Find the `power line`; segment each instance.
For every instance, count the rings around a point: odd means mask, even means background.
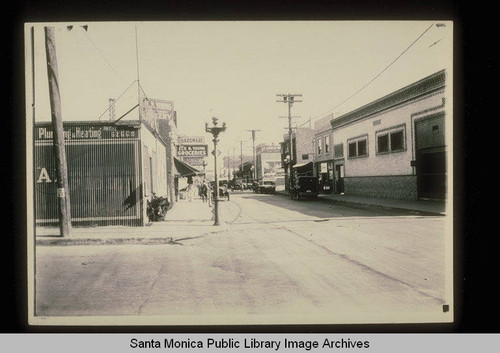
[[[306,123],[310,123],[311,120],[325,115],[331,112],[351,99],[358,94],[373,82],[379,77],[386,71],[398,60],[418,41],[436,24],[433,23],[422,33],[400,54],[390,63],[378,74],[362,87],[353,94],[333,108],[321,114],[312,117],[309,121],[302,124],[298,127],[304,126]]]
[[[100,119],[111,107],[115,105],[118,100],[137,82],[136,80],[132,82],[127,89],[123,91],[121,95],[117,98],[113,104],[108,106],[108,107],[98,118],[99,121]]]
[[[110,63],[101,51],[97,46],[90,36],[88,35],[86,30],[84,30],[84,33],[86,37],[87,37],[92,44],[96,50],[106,63],[108,66],[115,74],[118,78],[120,78],[119,74],[117,72]]]

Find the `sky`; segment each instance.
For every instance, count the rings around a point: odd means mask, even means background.
[[[26,25],[27,119],[31,118],[31,59],[29,28],[34,25],[36,121],[49,121],[50,115],[43,26],[54,25],[63,121],[107,119],[108,98],[118,98],[117,117],[137,103],[137,80],[148,97],[172,101],[177,112],[179,134],[190,136],[205,136],[209,145],[212,137],[205,132],[205,123],[215,116],[227,124],[227,129],[220,137],[220,149],[224,155],[240,152],[240,140],[245,155],[252,155],[251,129],[257,130],[255,143],[281,143],[288,126],[287,105],[278,102],[277,94],[302,94],[301,101],[292,106],[293,124],[307,126],[332,113],[334,117],[347,113],[372,101],[443,69],[452,72],[453,23],[448,21],[174,21],[170,22],[125,22],[35,23]],[[126,118],[138,118],[132,114]],[[86,32],[81,25],[88,26]]]

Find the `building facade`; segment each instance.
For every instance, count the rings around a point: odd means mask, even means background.
[[[290,144],[289,134],[283,136],[284,140],[281,144],[281,152],[282,164],[285,171],[285,180],[286,190],[288,190],[291,170],[294,167],[302,166],[310,164],[310,173],[313,174],[314,148],[313,140],[314,142],[315,133],[313,129],[305,127],[300,127],[292,129],[292,136],[291,147]]]
[[[330,114],[315,123],[314,128],[315,134],[313,142],[314,146],[314,175],[318,177],[319,187],[320,192],[325,193],[332,193],[334,189],[334,169],[333,138],[333,130],[330,122],[333,118],[333,114]]]
[[[256,176],[258,181],[264,178],[271,178],[275,180],[277,190],[284,190],[285,186],[285,172],[282,167],[281,154],[281,147],[274,144],[259,144],[256,148]]]
[[[146,213],[147,201],[154,195],[168,197],[167,168],[167,144],[149,125],[136,120],[115,122],[105,121],[63,122],[64,130],[72,225],[125,225],[138,226],[145,225],[148,221]],[[54,225],[58,223],[57,200],[57,189],[55,177],[56,166],[52,136],[53,128],[51,122],[40,122],[35,124],[34,130],[35,212],[37,225]]]
[[[446,103],[445,94],[446,72],[442,70],[353,111],[338,117],[330,121],[333,134],[333,156],[334,190],[337,194],[343,192],[352,195],[408,200],[415,200],[424,198],[437,199],[447,199],[447,149],[449,148],[446,137]]]

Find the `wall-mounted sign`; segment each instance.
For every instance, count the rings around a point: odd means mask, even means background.
[[[178,144],[181,145],[204,144],[205,144],[205,137],[201,136],[180,136],[178,139]]]
[[[182,160],[184,162],[191,166],[203,166],[204,164],[206,165],[204,157],[183,157]]]
[[[141,112],[143,119],[151,122],[156,119],[161,119],[168,120],[172,118],[174,113],[174,103],[171,101],[162,100],[158,99],[143,97],[141,104]]]
[[[138,134],[137,129],[129,126],[102,126],[83,125],[79,126],[64,126],[64,138],[67,140],[90,140],[111,139],[134,138],[138,138]],[[46,126],[35,128],[35,141],[41,141],[52,140],[54,136],[53,128],[50,124]]]
[[[177,156],[182,157],[206,157],[208,154],[208,146],[206,145],[178,145],[177,148]]]

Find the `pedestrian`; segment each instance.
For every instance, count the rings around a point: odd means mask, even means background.
[[[207,184],[205,180],[203,180],[202,184],[200,186],[200,195],[204,204],[207,200]]]
[[[206,182],[207,191],[207,195],[208,205],[210,208],[212,205],[212,193],[211,184],[208,182]]]
[[[187,189],[187,193],[188,201],[191,202],[193,201],[193,184],[191,183],[192,184],[188,184]]]

